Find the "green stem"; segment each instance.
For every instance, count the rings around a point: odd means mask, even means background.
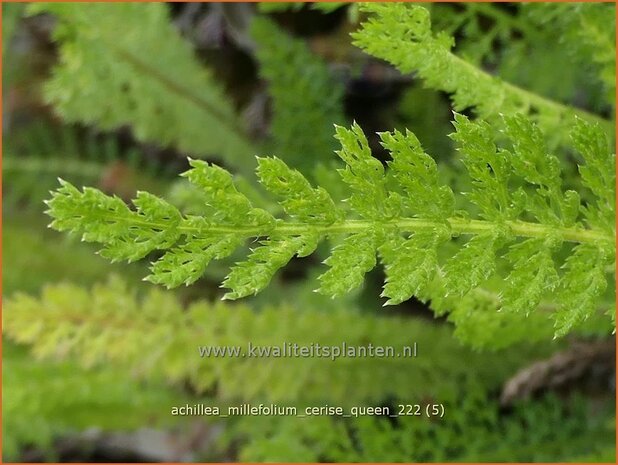
[[[560,115],[567,115],[571,113],[587,121],[599,124],[604,130],[610,134],[614,133],[614,123],[606,119],[582,109],[559,103],[500,79],[483,70],[454,54],[450,53],[451,58],[461,67],[469,69],[472,73],[477,75],[479,79],[492,80],[498,79],[499,81],[509,93],[517,95],[531,106],[534,106],[539,109],[546,109]]]
[[[507,82],[502,82],[508,91],[518,95],[523,99],[533,105],[540,108],[548,108],[558,113],[565,113],[571,111],[583,119],[600,124],[608,133],[614,133],[614,126],[612,122],[597,115],[582,109],[571,107],[547,98]],[[470,9],[490,17],[497,21],[505,21],[512,27],[518,30],[529,37],[538,38],[538,32],[530,28],[515,17],[506,13],[493,5],[488,3],[476,3],[465,5]],[[491,78],[490,74],[472,65],[454,54],[451,54],[464,65],[475,67],[479,72]]]
[[[207,228],[191,226],[182,223],[178,228],[181,232],[188,234],[195,234],[214,233],[224,235],[231,234],[249,237],[257,237],[269,235],[299,235],[312,231],[323,235],[340,234],[353,234],[377,228],[386,228],[411,233],[421,231],[433,230],[441,224],[431,220],[415,218],[400,218],[381,221],[369,220],[347,220],[330,224],[313,224],[309,223],[277,221],[274,227],[269,229],[263,225],[248,226],[212,224]],[[521,221],[505,221],[504,225],[509,228],[515,236],[525,238],[545,238],[557,235],[567,242],[596,244],[601,243],[615,243],[615,236],[606,232],[578,227],[561,227]],[[481,220],[471,220],[460,218],[450,218],[446,220],[450,227],[452,236],[463,235],[477,235],[492,231],[497,227],[497,223]],[[163,223],[159,223],[132,218],[117,218],[107,217],[102,219],[113,221],[125,221],[133,225],[139,225],[149,228],[165,230],[170,225]]]

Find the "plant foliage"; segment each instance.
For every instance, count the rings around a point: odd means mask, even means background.
[[[271,124],[271,130],[275,155],[283,159],[291,167],[297,169],[312,179],[318,170],[324,170],[324,162],[331,165],[332,159],[331,154],[336,147],[332,135],[333,124],[343,124],[344,120],[342,102],[344,90],[342,83],[334,78],[327,66],[311,52],[302,40],[294,38],[286,34],[273,23],[265,18],[258,18],[253,19],[251,31],[256,44],[261,76],[269,82],[269,92],[273,101],[273,118]]]
[[[219,167],[192,159],[192,169],[183,175],[208,196],[211,213],[205,217],[185,216],[164,200],[140,191],[132,210],[121,200],[87,187],[82,192],[65,181],[48,203],[53,228],[81,233],[85,241],[103,243],[102,255],[113,260],[138,260],[157,248],[166,252],[152,266],[148,280],[170,287],[196,282],[211,260],[227,257],[248,239],[262,238],[247,260],[234,266],[222,285],[229,289],[223,298],[234,299],[257,293],[267,286],[274,273],[294,256],[309,256],[325,237],[341,239],[325,262],[330,268],[320,276],[320,292],[335,297],[362,285],[364,274],[375,267],[378,254],[387,274],[382,295],[393,305],[425,292],[436,277],[443,279],[446,294],[465,296],[499,272],[503,282],[499,308],[505,313],[529,314],[538,307],[542,299],[552,295],[559,306],[553,314],[557,335],[563,335],[585,319],[598,313],[598,304],[607,287],[607,270],[614,262],[615,186],[615,156],[608,151],[608,143],[600,128],[579,120],[572,134],[574,148],[580,152],[582,181],[596,199],[583,206],[577,191],[563,191],[558,160],[544,146],[543,133],[523,116],[504,117],[505,134],[511,141],[509,149],[496,146],[491,127],[456,114],[454,139],[471,180],[472,190],[462,195],[470,201],[466,213],[454,209],[455,192],[438,181],[436,162],[424,152],[413,133],[380,133],[382,143],[392,156],[387,170],[372,156],[362,130],[356,125],[349,129],[337,127],[337,136],[342,148],[337,154],[347,164],[339,173],[352,192],[347,202],[352,212],[340,209],[322,187],[315,188],[299,173],[275,158],[258,158],[258,175],[262,186],[279,198],[287,217],[277,219],[263,209],[255,208],[234,186],[231,175]],[[441,263],[438,257],[444,246],[456,239],[456,253]]]
[[[69,361],[56,362],[48,360],[44,362],[33,361],[25,348],[4,341],[3,346],[3,370],[11,375],[3,378],[3,459],[10,460],[18,458],[18,451],[27,447],[37,447],[49,450],[54,439],[63,434],[74,433],[93,426],[109,430],[129,430],[148,425],[153,426],[165,419],[162,415],[153,415],[163,405],[174,403],[170,391],[161,386],[146,384],[139,385],[119,375],[118,371],[107,368],[90,372],[80,372],[76,364]]]
[[[613,124],[588,112],[558,103],[502,80],[453,53],[454,39],[448,32],[433,32],[429,10],[422,6],[404,3],[389,4],[381,3],[363,4],[362,10],[372,15],[353,36],[357,45],[370,54],[391,63],[404,73],[416,72],[424,81],[426,86],[447,92],[452,95],[454,107],[458,112],[472,107],[478,116],[485,119],[494,118],[500,114],[526,113],[532,116],[545,130],[562,134],[568,133],[574,115],[600,124],[609,134],[613,134]],[[605,47],[601,53],[609,55],[611,51]]]
[[[389,396],[402,397],[427,394],[444,375],[467,378],[473,370],[475,378],[495,387],[532,356],[542,356],[548,348],[529,345],[516,352],[483,355],[464,348],[451,337],[449,329],[421,321],[379,317],[345,309],[334,309],[330,312],[295,308],[288,305],[268,306],[256,311],[247,306],[197,301],[184,310],[175,295],[155,288],[140,298],[117,278],[88,290],[76,285],[62,284],[44,286],[40,299],[18,292],[7,302],[3,322],[5,334],[14,341],[31,346],[35,356],[40,359],[66,359],[77,362],[84,368],[110,366],[150,381],[188,383],[196,393],[208,393],[216,398],[249,401],[317,401],[327,398],[342,405],[382,400]],[[416,342],[423,353],[423,357],[349,358],[339,364],[327,357],[296,358],[292,357],[265,357],[199,356],[199,346],[239,347],[248,354],[247,341],[262,347],[281,347],[290,340],[301,345],[340,346],[344,342],[350,346],[392,346],[399,350]],[[441,359],[438,353],[447,348],[457,356]],[[487,361],[500,358],[500,370]],[[456,361],[463,356],[469,362],[464,366]],[[348,328],[343,335],[338,328]]]
[[[3,459],[27,461],[31,454],[63,459],[63,446],[91,430],[197,427],[178,444],[172,437],[174,456],[210,461],[458,461],[615,461],[615,387],[611,376],[615,321],[615,156],[613,151],[615,79],[614,4],[346,4],[324,4],[203,5],[38,3],[27,6],[3,5],[4,109],[4,304]],[[243,404],[358,407],[437,403],[445,405],[445,417],[228,416],[179,419],[170,408],[187,403],[222,407]],[[289,343],[302,346],[418,348],[418,357],[277,356]],[[181,165],[189,169],[173,182],[162,174]],[[67,232],[61,241],[38,209],[47,208],[53,229]],[[248,101],[246,128],[236,114]],[[156,155],[156,172],[145,158]]]
[[[169,20],[167,5],[160,3],[142,5],[129,3],[113,5],[103,3],[93,4],[91,8],[75,8],[72,4],[41,3],[30,5],[30,13],[53,13],[59,21],[54,37],[60,44],[60,63],[54,68],[52,77],[45,86],[46,98],[66,121],[96,125],[103,130],[110,130],[130,124],[137,140],[156,143],[164,147],[173,146],[184,152],[199,156],[222,154],[236,169],[250,168],[246,162],[252,151],[229,101],[216,81],[196,59],[189,44],[182,39]]]

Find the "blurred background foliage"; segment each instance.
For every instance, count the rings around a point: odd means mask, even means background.
[[[368,135],[395,128],[412,130],[443,169],[441,175],[454,187],[459,181],[450,138],[452,110],[449,95],[353,46],[350,35],[365,18],[357,5],[340,3],[182,4],[3,4],[3,322],[3,461],[413,461],[615,461],[615,384],[613,339],[604,345],[584,334],[565,340],[518,344],[507,349],[478,352],[455,339],[451,324],[414,299],[386,310],[379,306],[380,271],[373,271],[361,292],[334,301],[311,292],[321,253],[291,262],[265,293],[237,304],[217,303],[226,263],[211,268],[194,287],[164,292],[142,282],[144,264],[110,265],[77,239],[48,231],[43,202],[59,177],[129,199],[140,189],[162,195],[187,213],[199,214],[205,207],[198,193],[176,176],[187,168],[186,156],[205,158],[228,168],[255,205],[277,212],[253,185],[255,155],[276,155],[342,200],[347,193],[336,191],[333,125],[357,121]],[[455,37],[455,52],[473,65],[529,91],[609,120],[614,118],[615,53],[604,52],[616,33],[612,4],[441,4],[427,4],[435,29]],[[434,400],[448,406],[444,420],[416,418],[175,418],[170,413],[171,405],[284,401],[300,405],[394,405]],[[395,345],[418,341],[421,353],[414,361],[354,360],[350,361],[199,359],[197,344],[241,344],[248,339],[256,344],[353,342]],[[373,154],[385,161],[387,155],[372,136]],[[562,151],[565,168],[575,166],[569,152]]]

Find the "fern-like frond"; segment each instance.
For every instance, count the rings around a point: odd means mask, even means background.
[[[197,301],[184,309],[174,294],[154,288],[141,299],[117,279],[96,286],[90,291],[71,284],[50,285],[44,288],[40,299],[19,293],[7,300],[3,314],[3,331],[9,339],[29,346],[38,358],[75,360],[83,367],[111,366],[151,381],[188,383],[199,393],[208,392],[220,400],[313,402],[324,399],[347,405],[369,401],[377,402],[391,395],[402,398],[430,393],[443,377],[465,377],[474,366],[475,376],[495,388],[531,358],[546,355],[552,347],[528,344],[520,350],[484,355],[461,346],[452,336],[449,328],[416,319],[386,318],[342,308],[327,312],[320,310],[287,306],[270,306],[257,310],[241,305]],[[338,358],[277,356],[274,347],[282,348],[286,344],[340,349],[344,342],[348,347],[391,346],[399,353],[415,343],[422,357],[342,357]],[[247,356],[200,356],[200,347],[238,349]],[[249,342],[255,347],[270,348],[270,356],[250,356]],[[452,354],[447,358],[440,357],[442,350]],[[458,362],[463,358],[468,362],[464,365]]]
[[[302,175],[275,158],[259,158],[258,176],[262,185],[278,198],[287,216],[278,219],[266,211],[255,207],[234,186],[231,175],[221,168],[193,159],[186,177],[203,191],[211,211],[204,217],[184,216],[166,201],[144,192],[139,193],[132,210],[122,201],[89,187],[81,191],[65,181],[48,202],[53,228],[81,233],[86,241],[103,243],[101,254],[113,260],[138,260],[157,248],[166,252],[151,267],[150,281],[172,287],[197,281],[211,260],[226,257],[250,238],[263,239],[246,261],[237,264],[223,284],[230,291],[223,297],[234,299],[257,293],[266,287],[273,274],[295,256],[310,255],[327,236],[339,242],[326,262],[330,269],[321,276],[319,291],[335,297],[362,285],[364,274],[376,266],[376,252],[387,272],[383,295],[391,305],[423,293],[436,276],[445,276],[446,293],[464,296],[495,275],[501,277],[500,306],[505,311],[526,315],[534,311],[543,298],[571,299],[563,296],[575,290],[569,283],[579,281],[577,306],[565,305],[556,312],[560,336],[595,311],[595,304],[605,291],[607,270],[615,260],[613,200],[615,156],[607,151],[607,141],[600,128],[578,121],[573,143],[585,160],[581,167],[584,182],[597,200],[581,206],[578,192],[562,190],[559,160],[546,149],[541,131],[521,115],[504,118],[505,133],[511,141],[507,147],[499,147],[493,138],[493,129],[485,122],[476,123],[456,114],[454,139],[471,180],[471,190],[461,195],[469,201],[467,212],[455,211],[455,192],[440,182],[435,161],[424,152],[413,133],[380,133],[382,143],[393,158],[387,169],[371,155],[365,135],[356,124],[350,130],[338,126],[336,136],[343,148],[337,152],[346,165],[339,171],[343,182],[352,191],[345,210],[336,205],[324,189],[311,186]],[[438,255],[454,242],[456,248],[452,257],[441,263]],[[577,277],[580,273],[599,276],[585,287]],[[592,178],[590,174],[602,166],[604,176]],[[583,250],[595,250],[595,260]]]
[[[89,5],[40,3],[31,5],[30,13],[52,13],[59,19],[54,38],[60,43],[60,63],[54,68],[52,76],[45,86],[45,96],[65,120],[95,125],[104,130],[111,130],[129,124],[136,138],[141,141],[157,143],[162,146],[173,146],[184,152],[198,156],[220,156],[237,170],[251,170],[253,161],[251,145],[244,136],[232,106],[220,87],[195,57],[189,43],[183,40],[168,18],[168,6],[162,3],[109,5],[102,3]]]
[[[319,166],[325,163],[329,164],[333,161],[330,155],[336,148],[335,142],[332,137],[332,125],[344,123],[342,103],[344,89],[342,83],[335,80],[326,64],[313,54],[301,39],[294,38],[285,33],[269,20],[263,17],[258,17],[253,20],[251,31],[257,46],[256,54],[260,64],[260,74],[268,83],[273,105],[273,117],[271,123],[273,154],[281,158],[291,167],[297,169],[307,176],[313,178]]]
[[[429,11],[422,6],[403,3],[386,4],[371,3],[363,5],[362,10],[372,15],[353,36],[355,43],[369,54],[388,61],[404,73],[417,72],[428,87],[445,91],[452,95],[454,107],[458,111],[472,107],[480,117],[485,119],[494,118],[500,114],[529,113],[546,131],[557,131],[561,134],[568,133],[574,115],[599,124],[610,134],[614,134],[613,123],[586,111],[558,103],[507,82],[503,81],[453,53],[454,38],[445,32],[433,33]]]
[[[602,96],[601,72],[592,62],[592,53],[607,49],[602,46],[598,49],[580,53],[583,40],[571,44],[571,39],[576,37],[582,27],[577,24],[583,10],[603,11],[607,24],[599,38],[604,37],[613,41],[614,31],[609,23],[613,21],[614,13],[610,4],[581,3],[581,8],[564,8],[552,5],[548,8],[540,4],[521,3],[514,5],[492,2],[464,2],[460,3],[427,3],[423,5],[431,12],[433,30],[458,38],[452,52],[471,64],[489,70],[503,80],[556,101],[581,105],[592,111],[605,111],[608,103],[613,105],[614,98],[606,99]],[[569,23],[571,27],[562,27]]]

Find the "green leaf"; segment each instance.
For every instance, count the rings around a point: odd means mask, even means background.
[[[528,313],[539,305],[542,297],[554,291],[559,282],[559,277],[554,265],[552,251],[560,244],[547,240],[529,239],[511,247],[506,257],[512,264],[513,268],[507,278],[506,289],[502,299],[504,311]]]
[[[578,295],[570,299],[581,302],[575,316],[560,306],[552,305],[541,321],[565,321],[561,335],[582,323],[595,304],[605,309],[608,298],[599,278],[611,272],[607,264],[615,260],[614,229],[599,219],[614,215],[615,207],[607,203],[614,188],[592,178],[592,170],[614,169],[614,156],[594,157],[606,139],[587,124],[573,133],[590,167],[585,173],[593,195],[584,208],[577,193],[562,190],[562,176],[554,155],[549,152],[537,127],[521,117],[505,118],[507,141],[493,139],[494,130],[486,122],[475,122],[456,114],[454,138],[471,181],[471,191],[456,194],[438,180],[437,166],[410,132],[381,133],[381,141],[393,158],[386,167],[371,154],[366,137],[358,125],[335,129],[342,147],[338,154],[347,165],[339,171],[341,181],[352,189],[345,209],[336,204],[325,189],[312,186],[303,175],[276,158],[258,158],[258,178],[267,191],[276,195],[284,213],[277,220],[265,210],[255,207],[236,187],[229,172],[195,159],[184,177],[197,189],[204,204],[203,216],[183,215],[168,202],[140,192],[132,210],[121,200],[90,188],[80,191],[65,181],[48,202],[53,228],[81,233],[84,240],[103,243],[103,254],[112,259],[138,259],[157,249],[164,252],[152,265],[149,280],[170,287],[192,283],[202,275],[210,261],[230,256],[238,248],[259,241],[260,245],[232,269],[222,285],[230,290],[223,297],[234,300],[262,291],[276,273],[295,256],[304,257],[313,253],[321,242],[329,238],[335,246],[324,263],[330,268],[320,276],[319,292],[335,298],[358,288],[380,259],[387,273],[382,295],[390,305],[415,297],[430,301],[440,315],[453,309],[456,321],[488,321],[488,316],[502,310],[494,325],[498,332],[515,320],[523,326],[535,323],[545,335],[546,326],[527,318],[552,301],[565,285]],[[599,270],[597,261],[580,259],[579,247],[589,247],[605,258]],[[570,285],[574,269],[595,278],[589,285]],[[526,336],[524,332],[514,332],[505,344]],[[597,329],[611,324],[602,314]],[[457,199],[465,211],[453,211]],[[470,310],[462,309],[463,302],[470,302]],[[566,273],[556,271],[564,266]]]
[[[321,187],[313,188],[304,176],[299,172],[288,167],[283,161],[276,158],[259,158],[257,173],[261,184],[269,191],[281,199],[281,205],[289,216],[304,222],[312,222],[330,224],[341,218],[341,213],[337,209],[332,199],[327,191]]]
[[[445,284],[446,292],[460,296],[464,295],[473,289],[479,286],[496,272],[496,256],[498,249],[500,249],[505,239],[505,232],[499,229],[487,234],[480,234],[467,241],[464,247],[448,260],[444,267]]]
[[[82,193],[69,183],[61,180],[62,187],[56,191],[53,198],[47,202],[49,209],[59,218],[52,222],[51,226],[60,231],[82,229],[82,240],[89,242],[102,242],[106,244],[101,251],[101,255],[112,260],[125,260],[132,261],[142,258],[154,249],[170,247],[180,236],[179,226],[181,221],[180,213],[171,205],[155,196],[140,191],[135,201],[136,211],[131,211],[120,198],[107,196],[97,189],[85,188]],[[130,227],[135,223],[141,227]]]
[[[607,288],[606,267],[614,265],[611,260],[608,251],[585,245],[581,245],[576,247],[573,253],[566,261],[564,265],[566,272],[561,284],[558,297],[561,304],[561,311],[556,313],[555,317],[556,331],[556,336],[564,336],[576,325],[587,318],[594,317],[598,310],[598,301]]]
[[[465,377],[471,369],[496,389],[514,368],[531,357],[546,354],[549,347],[533,347],[528,344],[505,361],[504,354],[484,355],[461,346],[452,336],[450,327],[422,320],[399,317],[388,318],[335,305],[326,313],[323,308],[274,305],[270,304],[258,309],[239,303],[196,300],[186,305],[172,293],[151,286],[145,293],[137,293],[116,277],[87,289],[67,283],[46,286],[39,297],[18,293],[6,301],[3,316],[4,337],[28,346],[44,362],[70,362],[75,365],[100,371],[113,366],[115,376],[124,379],[129,375],[139,382],[149,381],[195,392],[212,400],[233,400],[287,402],[295,403],[301,398],[310,404],[326,397],[342,405],[361,405],[382,400],[384,395],[428,395],[443,376]],[[425,352],[426,361],[419,357],[347,357],[344,363],[334,363],[330,356],[307,357],[300,364],[296,358],[281,356],[249,356],[247,342],[251,340],[254,346],[271,347],[294,343],[303,346],[341,347],[343,341],[350,347],[389,345],[398,351],[416,342]],[[247,356],[215,356],[213,352],[201,356],[200,347],[239,349]],[[446,350],[459,356],[446,358],[433,357]],[[66,385],[71,377],[54,378],[54,382]],[[463,356],[468,364],[459,363]]]
[[[298,236],[272,237],[266,241],[261,242],[262,246],[254,250],[246,261],[237,264],[232,269],[222,286],[234,291],[224,294],[224,299],[236,299],[257,293],[265,288],[269,283],[276,271],[287,264],[294,255],[301,257],[309,256],[318,245],[318,235],[309,233]]]
[[[319,277],[320,283],[319,292],[334,297],[348,293],[357,288],[363,283],[365,274],[376,266],[376,249],[379,242],[378,235],[374,230],[348,236],[341,244],[335,247],[330,256],[323,262],[331,268]]]
[[[527,209],[541,222],[550,224],[552,223],[573,226],[578,213],[578,207],[580,202],[579,195],[573,191],[562,192],[560,163],[557,157],[549,153],[542,132],[527,119],[521,115],[514,115],[504,118],[506,128],[505,132],[514,143],[513,152],[510,158],[514,174],[524,179],[527,183],[536,187],[534,196],[528,199]]]
[[[30,5],[30,14],[51,13],[59,19],[53,38],[60,44],[60,62],[53,70],[51,78],[45,85],[45,98],[66,121],[93,124],[103,130],[113,130],[129,124],[136,138],[141,141],[158,143],[162,147],[173,146],[179,150],[200,157],[222,155],[235,169],[248,173],[253,167],[253,150],[243,133],[232,105],[220,87],[198,61],[189,43],[183,39],[170,21],[167,5],[162,3],[143,4],[127,3],[114,5],[98,3],[86,6],[78,3],[39,3]],[[120,34],[119,24],[127,25]]]
[[[437,247],[439,243],[440,234],[436,231],[428,231],[414,234],[411,238],[405,239],[398,235],[394,235],[379,249],[385,269],[386,275],[384,289],[381,296],[389,298],[385,305],[398,304],[424,291],[425,286],[431,281],[438,268],[438,262]]]
[[[402,2],[392,3],[364,3],[360,10],[370,14],[362,24],[360,30],[352,34],[355,44],[371,55],[387,61],[404,73],[416,73],[428,87],[451,93],[454,109],[460,111],[471,108],[483,119],[495,119],[502,114],[526,113],[545,130],[558,132],[561,138],[568,133],[572,124],[572,116],[577,115],[584,119],[602,124],[608,133],[613,133],[613,123],[591,113],[552,101],[542,96],[504,81],[453,53],[454,40],[448,31],[433,33],[429,10],[424,6]]]
[[[609,149],[609,142],[600,127],[578,120],[572,135],[573,145],[583,158],[585,163],[579,167],[582,182],[596,197],[594,207],[588,206],[584,207],[586,219],[591,226],[604,228],[608,231],[614,231],[616,222],[615,218],[616,166],[615,154],[611,153]]]
[[[162,284],[169,288],[174,288],[182,284],[189,285],[201,278],[212,260],[225,258],[232,254],[236,248],[242,245],[242,239],[233,234],[221,235],[211,235],[193,234],[188,236],[186,242],[169,250],[170,251],[150,266],[151,274],[144,279],[156,284]],[[190,224],[198,228],[198,224],[203,223],[197,219]],[[200,224],[205,229],[206,225]]]
[[[336,125],[336,137],[342,148],[335,153],[346,163],[345,168],[338,170],[343,181],[351,188],[353,192],[349,200],[351,207],[361,216],[372,219],[390,216],[392,213],[389,208],[387,201],[386,180],[384,168],[381,162],[372,156],[367,139],[359,125],[354,123],[349,130]]]
[[[435,219],[447,218],[453,215],[454,207],[454,196],[452,190],[447,186],[442,185],[439,180],[436,162],[427,154],[423,150],[420,143],[414,134],[407,130],[405,135],[398,131],[391,133],[385,132],[380,134],[382,146],[390,152],[393,158],[388,164],[396,181],[408,196],[405,202],[408,210],[420,217]]]
[[[263,17],[252,18],[250,33],[256,44],[256,56],[258,60],[260,76],[268,82],[268,93],[272,99],[272,119],[269,126],[271,152],[292,167],[297,169],[312,180],[318,179],[320,170],[333,165],[335,161],[331,155],[337,146],[332,136],[333,124],[343,124],[346,120],[343,113],[344,86],[340,79],[336,79],[326,63],[311,51],[305,40],[291,36],[283,31],[273,22]]]
[[[481,209],[483,217],[489,220],[507,219],[517,215],[522,208],[516,203],[512,202],[508,184],[511,174],[508,157],[506,152],[497,148],[493,138],[491,126],[485,122],[473,122],[463,115],[455,114],[455,120],[453,124],[457,131],[449,136],[458,144],[458,151],[472,181],[473,190],[467,196]]]

